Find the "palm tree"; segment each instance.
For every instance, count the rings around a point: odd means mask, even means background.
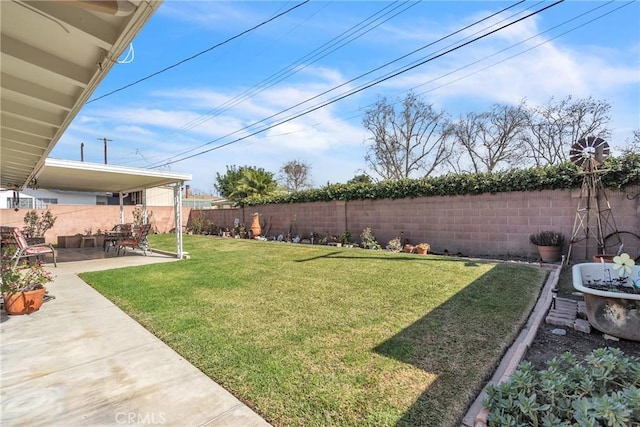
[[[277,190],[277,183],[274,177],[273,173],[260,169],[247,168],[242,170],[242,173],[233,192],[229,195],[229,199],[238,201],[251,196],[264,196],[272,194]]]

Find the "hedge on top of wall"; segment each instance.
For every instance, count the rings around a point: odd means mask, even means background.
[[[579,187],[583,178],[578,167],[572,163],[568,162],[559,165],[521,169],[513,169],[499,172],[472,174],[450,174],[442,176],[417,179],[392,180],[369,184],[360,183],[348,184],[331,184],[321,188],[266,197],[250,197],[244,200],[244,205],[254,205],[330,201],[334,200],[393,199],[435,196],[444,196],[521,191],[534,191],[552,189],[569,189]],[[622,157],[609,157],[600,169],[608,170],[601,175],[604,187],[620,189],[628,185],[640,185],[640,154],[633,153]]]

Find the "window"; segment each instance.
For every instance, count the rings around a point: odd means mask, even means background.
[[[7,197],[7,202],[6,204],[7,208],[30,209],[34,208],[33,207],[33,199],[31,198],[21,198],[15,201],[13,197]]]

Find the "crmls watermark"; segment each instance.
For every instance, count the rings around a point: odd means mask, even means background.
[[[162,412],[158,413],[121,412],[120,412],[116,414],[115,419],[118,424],[124,424],[122,425],[131,424],[156,425],[166,424],[166,420],[165,413]]]

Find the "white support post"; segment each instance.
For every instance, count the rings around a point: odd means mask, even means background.
[[[119,222],[120,224],[124,224],[125,223],[124,218],[124,206],[123,202],[124,196],[122,192],[120,192],[119,195],[120,216],[120,220]]]
[[[183,182],[179,182],[174,184],[174,206],[175,222],[176,244],[176,249],[178,260],[183,258],[182,226],[182,188]]]
[[[147,204],[146,192],[146,188],[145,187],[142,191],[142,202],[143,224],[147,224],[148,223]]]

